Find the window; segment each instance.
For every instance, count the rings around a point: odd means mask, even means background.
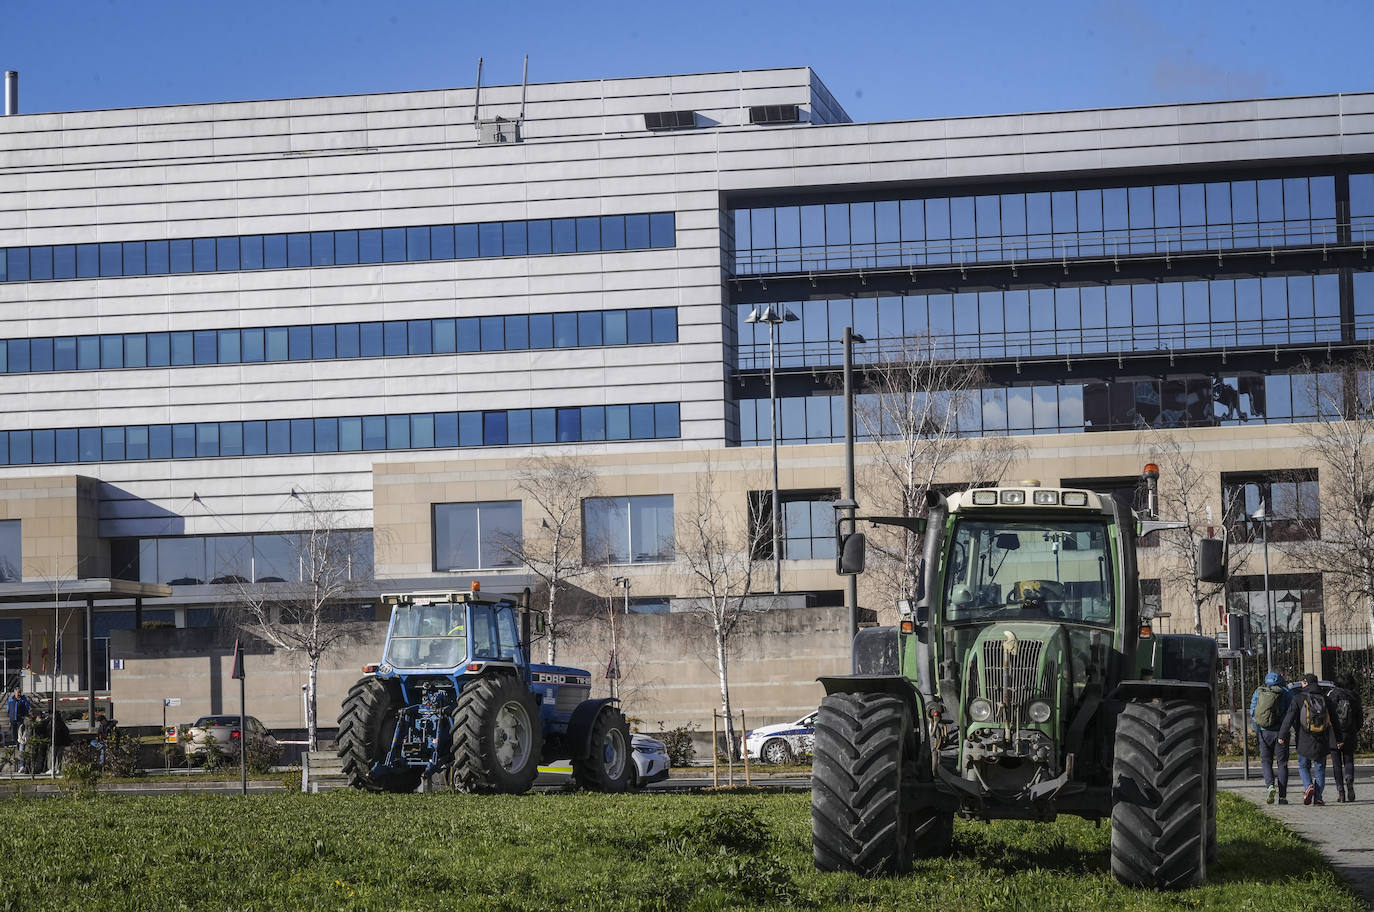
[[[840,496],[837,489],[807,491],[779,491],[781,531],[780,541],[783,559],[796,560],[825,558],[832,559],[836,556],[835,513],[832,504]],[[773,555],[771,491],[760,491],[749,494],[751,534],[756,544],[756,558],[771,559]]]
[[[519,548],[522,540],[522,506],[520,501],[496,501],[492,502],[434,504],[433,509],[434,570],[442,571],[511,567],[517,564],[512,551]]]
[[[20,520],[0,520],[0,581],[18,581],[22,579],[22,541]]]
[[[1259,475],[1229,473],[1222,476],[1223,500],[1225,507],[1225,523],[1232,537],[1240,541],[1261,542],[1266,536],[1273,542],[1296,541],[1320,538],[1320,525],[1317,472],[1314,468]]]
[[[676,307],[584,312],[558,315],[556,338],[548,328],[552,314],[493,316],[458,320],[448,319],[423,319],[359,325],[355,323],[195,331],[166,334],[132,334],[0,340],[0,373],[21,373],[60,370],[109,370],[150,366],[222,364],[293,360],[309,360],[486,351],[517,351],[550,347],[599,346],[678,341],[677,311]]]
[[[674,552],[673,499],[671,495],[591,498],[584,501],[584,557],[588,562],[616,564],[661,562],[672,561]]]
[[[259,235],[78,245],[0,248],[0,282],[45,281],[57,279],[267,269],[483,257],[522,256],[529,254],[659,248],[675,246],[675,217],[672,212],[637,215],[593,216],[553,221],[555,243],[549,245],[549,220],[346,230],[264,236]]]
[[[1273,635],[1276,658],[1301,649],[1302,613],[1321,611],[1323,601],[1321,578],[1319,574],[1271,574],[1269,578],[1273,616]],[[1253,641],[1256,648],[1264,648],[1263,633],[1269,629],[1269,614],[1263,576],[1259,574],[1232,577],[1228,583],[1228,608],[1232,613],[1249,615],[1251,631],[1259,636]],[[1303,669],[1285,669],[1280,661],[1277,666],[1292,678]]]

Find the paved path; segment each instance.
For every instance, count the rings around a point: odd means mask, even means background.
[[[1290,770],[1289,805],[1265,805],[1266,790],[1257,772],[1249,781],[1221,779],[1218,786],[1250,800],[1314,845],[1332,863],[1336,870],[1363,898],[1370,909],[1374,911],[1374,779],[1367,767],[1357,770],[1356,787],[1358,798],[1355,803],[1337,804],[1334,784],[1329,781],[1324,797],[1328,802],[1325,807],[1303,806],[1301,780],[1295,766]]]

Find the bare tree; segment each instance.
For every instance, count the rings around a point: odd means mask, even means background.
[[[678,563],[687,578],[683,589],[689,610],[711,631],[714,660],[726,730],[727,756],[732,758],[736,738],[730,693],[729,667],[734,640],[744,618],[767,607],[765,600],[751,597],[756,579],[767,576],[767,561],[760,559],[762,539],[769,534],[767,517],[747,514],[751,511],[761,513],[762,499],[744,498],[742,512],[731,511],[723,502],[722,492],[717,489],[715,467],[708,461],[703,471],[696,475],[695,489],[684,509],[676,510]]]
[[[349,611],[359,600],[370,600],[373,568],[371,531],[348,528],[344,497],[336,491],[300,492],[293,490],[291,497],[297,502],[303,529],[284,535],[290,567],[278,568],[282,576],[253,572],[247,577],[236,574],[222,575],[233,591],[234,602],[226,607],[236,627],[284,652],[303,654],[308,666],[306,723],[310,750],[317,749],[318,715],[317,709],[318,671],[322,657],[338,645],[355,639],[360,633],[359,624],[350,621]]]
[[[1285,549],[1296,563],[1322,572],[1326,606],[1351,605],[1350,614],[1369,626],[1371,641],[1374,645],[1374,351],[1365,350],[1350,362],[1309,374],[1315,378],[1307,391],[1317,405],[1318,420],[1300,425],[1304,447],[1318,469],[1320,523],[1310,521],[1302,540],[1288,544]]]
[[[595,564],[585,559],[583,535],[583,501],[598,494],[598,477],[584,458],[570,454],[542,454],[526,460],[517,475],[517,485],[532,513],[520,538],[507,540],[504,546],[514,561],[526,568],[538,578],[544,599],[547,663],[554,664],[573,596],[569,582],[587,574]]]
[[[1186,528],[1157,531],[1160,583],[1185,592],[1192,608],[1192,632],[1202,636],[1204,607],[1210,602],[1224,596],[1225,584],[1198,580],[1198,540],[1214,535],[1216,522],[1227,522],[1226,505],[1222,504],[1214,478],[1199,465],[1194,441],[1165,430],[1142,430],[1137,438],[1145,461],[1157,463],[1161,468],[1157,492],[1156,511],[1160,520],[1187,523]],[[1244,540],[1232,540],[1227,550],[1227,577],[1244,571],[1249,549]]]
[[[908,336],[895,348],[884,349],[863,371],[864,393],[858,397],[855,409],[857,428],[873,442],[860,478],[860,501],[866,514],[914,518],[928,513],[927,491],[946,492],[947,488],[998,482],[1024,450],[1018,442],[1007,436],[970,437],[967,430],[983,406],[980,387],[985,378],[978,364],[958,358],[941,342],[930,336]],[[922,537],[905,528],[887,525],[875,528],[869,536],[870,558],[867,585],[874,588],[881,605],[894,607],[899,600],[915,600]]]

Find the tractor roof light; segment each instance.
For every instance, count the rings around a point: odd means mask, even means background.
[[[1002,504],[1009,505],[1024,505],[1026,502],[1026,491],[1018,489],[1005,489],[1000,492],[999,500]]]
[[[998,492],[994,489],[977,489],[972,492],[972,503],[975,505],[996,505],[998,498]]]
[[[1062,504],[1065,506],[1086,506],[1088,502],[1087,493],[1082,491],[1065,491],[1062,496]]]
[[[1158,466],[1153,463],[1147,463],[1144,467],[1142,474],[1145,478],[1152,480],[1158,479],[1160,472]]]
[[[476,580],[472,580],[470,584],[470,591],[473,593],[477,593],[481,591],[481,587],[480,581]]]
[[[1033,503],[1037,505],[1057,505],[1061,499],[1058,491],[1050,489],[1035,489],[1032,494]]]

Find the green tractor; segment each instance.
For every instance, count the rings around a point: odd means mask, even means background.
[[[949,852],[955,818],[1053,820],[1059,813],[1112,822],[1111,871],[1119,883],[1170,890],[1201,884],[1216,853],[1216,642],[1206,637],[1155,634],[1140,609],[1136,548],[1141,535],[1184,525],[1142,518],[1105,495],[1083,490],[1044,488],[1027,481],[1018,486],[981,488],[931,499],[927,517],[858,517],[840,522],[838,573],[863,572],[865,541],[858,522],[898,525],[925,536],[916,604],[899,606],[899,626],[862,629],[854,640],[854,675],[820,678],[826,692],[816,723],[812,795],[814,861],[818,869],[873,875],[905,873],[916,859]],[[1199,578],[1224,580],[1224,542],[1205,538],[1199,545]],[[1146,466],[1152,501],[1157,468]]]

